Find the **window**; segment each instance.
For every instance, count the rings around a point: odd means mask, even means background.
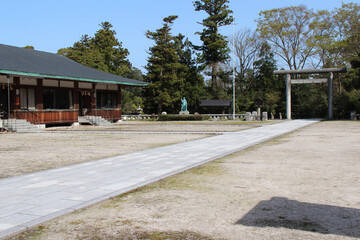
[[[73,109],[73,92],[72,90],[64,89],[52,89],[48,88],[50,89],[43,89],[43,105],[44,109]]]
[[[98,109],[103,108],[116,108],[117,93],[113,92],[97,92],[96,100]]]
[[[21,109],[35,110],[35,89],[33,88],[20,88],[20,103]]]

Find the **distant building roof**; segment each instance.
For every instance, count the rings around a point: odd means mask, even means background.
[[[205,107],[224,107],[231,106],[231,104],[232,100],[201,100],[201,102],[200,106]]]
[[[61,55],[40,51],[16,47],[0,44],[0,74],[4,74],[26,76],[30,76],[42,78],[48,78],[65,79],[83,81],[97,82],[119,84],[134,86],[146,86],[147,83],[140,81],[126,78],[87,67]]]

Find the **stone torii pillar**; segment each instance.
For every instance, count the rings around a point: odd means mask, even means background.
[[[329,119],[333,119],[333,72],[330,72],[328,78],[328,117]]]
[[[291,118],[291,76],[289,72],[287,75],[286,73],[286,118],[290,120]]]
[[[328,119],[333,119],[333,73],[339,73],[348,71],[346,68],[324,68],[322,69],[314,69],[292,70],[277,70],[273,73],[277,75],[286,74],[286,118],[290,120],[291,118],[291,85],[294,84],[318,83],[328,83]],[[329,73],[328,78],[318,79],[291,79],[291,74],[320,74],[323,73]]]

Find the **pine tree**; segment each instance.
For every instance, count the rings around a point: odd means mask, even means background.
[[[177,74],[180,67],[179,58],[177,54],[176,38],[171,33],[173,23],[177,18],[177,16],[173,15],[163,19],[163,27],[153,32],[147,30],[146,37],[154,41],[155,45],[149,48],[149,52],[150,56],[146,68],[148,72],[145,79],[149,84],[145,91],[145,111],[150,112],[156,112],[160,114],[163,111],[172,112],[176,111],[177,102],[179,104],[181,97],[181,90],[183,87],[183,79],[179,78]]]
[[[196,60],[193,56],[195,55],[195,50],[192,43],[186,38],[181,34],[179,34],[176,39],[177,43],[177,53],[179,57],[180,68],[178,70],[178,77],[184,80],[183,88],[181,90],[182,94],[181,95],[187,99],[188,105],[188,110],[191,112],[196,112],[200,111],[200,104],[206,93],[205,88],[203,76],[200,73],[200,69],[197,65]]]
[[[254,84],[253,89],[255,93],[254,98],[261,100],[263,109],[265,111],[275,114],[275,109],[279,106],[279,102],[283,93],[284,83],[274,76],[273,72],[276,70],[276,62],[274,58],[274,54],[270,52],[270,47],[267,43],[263,43],[260,49],[259,58],[258,60],[254,62]]]
[[[203,64],[203,68],[208,67],[210,68],[211,84],[212,91],[216,92],[215,88],[219,87],[217,81],[219,71],[218,69],[220,63],[225,63],[229,58],[229,53],[230,51],[226,37],[219,33],[219,28],[223,26],[230,25],[233,21],[233,17],[229,14],[233,12],[228,9],[228,0],[203,0],[199,1],[195,1],[194,6],[196,11],[205,11],[210,17],[203,19],[202,24],[204,28],[202,32],[198,32],[200,38],[203,43],[198,49],[202,52],[200,59]]]
[[[65,56],[77,62],[89,67],[106,72],[125,77],[138,80],[143,80],[142,71],[133,67],[127,58],[129,51],[125,48],[122,47],[122,43],[116,38],[116,32],[110,28],[114,27],[108,22],[100,23],[101,29],[95,33],[94,37],[90,37],[87,35],[83,35],[79,41],[74,43],[72,47],[64,48],[58,50],[58,54]],[[143,108],[142,93],[142,89],[138,88],[125,89],[125,87],[122,91],[122,100],[123,104],[122,111],[126,113],[133,113],[139,106]]]
[[[108,72],[118,75],[122,76],[125,74],[130,72],[131,64],[127,59],[129,52],[127,49],[122,47],[122,43],[117,40],[115,30],[110,30],[113,26],[108,22],[104,22],[100,24],[102,28],[96,32],[94,38],[92,39],[92,43],[95,49],[96,49],[100,52],[104,59],[105,64],[108,68]]]
[[[114,74],[122,76],[131,72],[131,65],[127,58],[129,54],[128,50],[122,47],[122,43],[117,40],[116,36],[116,32],[110,28],[114,27],[108,22],[102,22],[100,25],[101,29],[96,32],[94,37],[90,37],[87,35],[83,35],[79,41],[74,43],[73,47],[63,48],[58,50],[58,54],[65,56],[86,66]]]
[[[343,109],[342,108],[342,113],[341,117],[346,118],[348,117],[349,112],[354,111],[355,111],[360,114],[360,55],[356,57],[353,57],[351,61],[350,60],[351,66],[351,67],[345,77],[344,82],[344,87],[345,91],[343,95],[345,99],[343,99],[347,102],[347,106]],[[345,114],[344,110],[346,110]]]

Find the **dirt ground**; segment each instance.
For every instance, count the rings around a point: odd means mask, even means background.
[[[340,121],[318,123],[270,141],[236,153],[145,187],[51,221],[18,236],[13,239],[194,239],[360,239],[360,122]]]

